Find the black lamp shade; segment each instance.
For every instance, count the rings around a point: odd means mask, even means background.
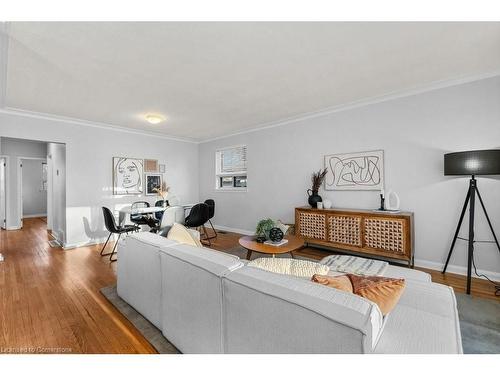
[[[459,152],[449,153],[444,155],[444,175],[500,175],[500,149],[494,149],[490,150],[480,150]]]

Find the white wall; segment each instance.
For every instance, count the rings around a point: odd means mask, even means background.
[[[64,242],[68,247],[101,240],[107,236],[103,224],[101,206],[105,205],[113,209],[117,209],[138,199],[138,196],[113,196],[112,191],[112,156],[123,156],[157,159],[166,166],[165,178],[174,193],[179,196],[182,202],[198,201],[198,144],[157,137],[90,126],[83,126],[74,122],[60,121],[0,111],[0,136],[23,138],[62,143],[66,144],[66,238]],[[147,201],[154,202],[156,197],[146,197]],[[4,149],[0,149],[1,155]]]
[[[47,210],[47,191],[42,189],[42,164],[46,161],[38,160],[24,159],[22,162],[22,198],[23,210],[22,208],[23,217],[46,216]]]
[[[66,209],[66,144],[49,142],[47,146],[48,176],[48,206],[48,213],[47,228],[52,230],[52,235],[57,239],[60,244],[67,244]]]
[[[327,154],[381,149],[385,151],[386,189],[393,188],[400,196],[403,209],[415,212],[416,248],[416,265],[438,268],[444,263],[468,186],[467,178],[443,177],[443,154],[452,151],[500,147],[500,77],[494,78],[438,90],[297,121],[285,125],[211,141],[200,145],[200,199],[212,198],[216,200],[215,224],[248,231],[253,231],[258,220],[266,217],[279,218],[288,222],[294,222],[294,207],[307,205],[307,194],[311,173],[323,167],[323,156]],[[248,193],[217,192],[214,188],[214,155],[217,148],[242,144],[248,145]],[[335,207],[377,208],[379,204],[378,192],[322,192],[321,196],[332,200]],[[500,180],[491,178],[480,178],[478,184],[494,225],[500,236]],[[500,272],[500,253],[491,244],[477,244],[476,259],[479,268],[493,272]],[[466,244],[459,240],[451,261],[450,272],[462,272],[466,262]],[[476,239],[491,239],[484,217],[480,212],[477,216]],[[464,229],[461,236],[467,236]],[[465,220],[463,228],[468,228]]]
[[[46,158],[46,143],[42,142],[35,142],[26,140],[5,138],[6,134],[2,131],[0,134],[0,154],[9,156],[9,174],[7,177],[7,195],[8,199],[7,210],[7,226],[12,229],[20,227],[20,211],[18,205],[19,200],[18,191],[18,157],[23,157]]]

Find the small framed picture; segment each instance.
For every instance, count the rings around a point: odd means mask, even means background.
[[[159,164],[159,173],[165,173],[166,169],[166,168],[165,164]]]
[[[162,175],[160,174],[155,174],[147,173],[149,174],[145,174],[146,186],[146,195],[155,195],[159,194],[154,190],[156,189],[160,189],[162,184]]]
[[[144,172],[147,173],[158,173],[158,160],[150,159],[144,159]]]

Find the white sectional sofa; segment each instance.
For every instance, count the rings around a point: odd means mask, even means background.
[[[309,280],[277,274],[246,266],[246,262],[237,257],[213,250],[184,245],[150,233],[138,233],[123,239],[118,246],[117,290],[119,295],[160,330],[167,339],[183,353],[463,353],[455,297],[452,288],[431,282],[429,275],[419,271],[393,266],[386,271],[385,276],[406,278],[407,286],[398,304],[390,314],[383,317],[377,305],[356,295],[313,283]]]

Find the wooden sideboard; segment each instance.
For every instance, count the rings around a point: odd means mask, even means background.
[[[319,209],[307,207],[297,207],[295,211],[295,233],[304,239],[307,244],[313,244],[349,252],[361,255],[370,255],[395,260],[406,261],[410,267],[414,265],[414,243],[413,212],[401,212],[393,213],[385,211],[350,209]]]

